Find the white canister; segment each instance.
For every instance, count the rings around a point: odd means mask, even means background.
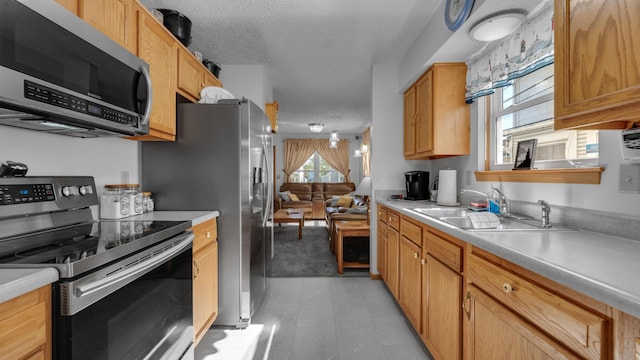
[[[127,185],[119,184],[114,184],[112,185],[105,185],[105,193],[100,198],[100,217],[104,219],[120,219],[129,216],[131,211],[131,199],[125,190]]]
[[[130,208],[129,216],[132,216],[142,214],[144,210],[143,203],[143,196],[140,190],[140,184],[126,184],[125,193],[129,196],[129,200]]]
[[[439,186],[437,194],[437,204],[442,205],[448,206],[452,206],[459,205],[457,201],[457,170],[440,170],[438,175],[439,180],[438,182]]]

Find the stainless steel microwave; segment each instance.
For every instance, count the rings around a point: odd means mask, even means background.
[[[147,134],[152,95],[152,88],[147,64],[112,40],[52,0],[2,0],[0,4],[0,124],[40,131],[79,137],[97,137]]]

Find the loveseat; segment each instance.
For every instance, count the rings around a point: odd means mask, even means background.
[[[306,218],[321,219],[325,218],[325,211],[326,201],[332,199],[333,196],[337,196],[349,194],[355,191],[356,186],[353,182],[333,183],[326,183],[315,182],[311,183],[282,183],[280,190],[274,197],[274,210],[291,208],[304,209]],[[313,211],[314,205],[314,201],[319,209],[321,211]],[[295,195],[292,198],[291,194]]]

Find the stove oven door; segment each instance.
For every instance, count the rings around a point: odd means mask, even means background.
[[[182,242],[174,242],[169,250],[167,242],[152,247],[82,278],[56,283],[54,296],[59,302],[55,307],[58,313],[54,315],[54,359],[101,360],[150,359],[179,359],[186,356],[187,349],[192,348],[193,334],[192,301],[192,255],[191,244],[193,236],[190,232]]]

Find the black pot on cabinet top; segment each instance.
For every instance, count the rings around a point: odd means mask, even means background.
[[[191,29],[192,23],[190,19],[176,10],[166,9],[155,9],[162,13],[164,18],[163,24],[181,43],[187,47],[191,44]]]
[[[217,78],[219,78],[219,73],[221,69],[220,65],[211,61],[207,59],[204,59],[202,62],[209,71]]]

